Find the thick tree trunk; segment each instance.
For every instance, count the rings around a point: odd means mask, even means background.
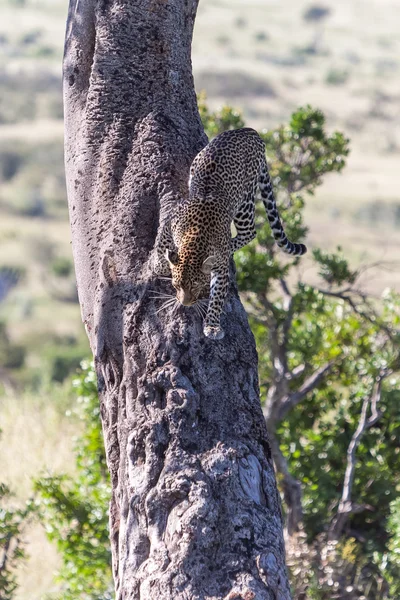
[[[156,314],[157,301],[152,299],[152,289],[167,290],[169,283],[155,279],[150,264],[158,226],[186,190],[190,162],[206,141],[197,110],[191,69],[190,50],[197,0],[72,0],[68,20],[64,70],[67,181],[75,262],[82,315],[95,358],[101,402],[104,436],[113,489],[110,511],[111,538],[117,599],[170,600],[224,599],[235,600],[290,600],[285,568],[280,505],[259,397],[255,345],[234,285],[225,308],[225,339],[216,343],[203,337],[201,320],[189,308]]]

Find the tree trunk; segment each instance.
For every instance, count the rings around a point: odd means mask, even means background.
[[[95,358],[105,443],[113,490],[110,511],[110,532],[117,599],[146,600],[290,600],[285,565],[280,506],[265,425],[260,407],[255,343],[233,283],[225,308],[225,340],[216,342],[204,338],[199,317],[190,309],[159,312],[151,290],[171,292],[168,281],[158,280],[152,273],[152,254],[159,224],[187,190],[189,166],[194,156],[207,142],[198,114],[189,53],[198,0],[71,0],[67,29],[64,69],[66,140],[66,171],[74,256],[82,316]]]

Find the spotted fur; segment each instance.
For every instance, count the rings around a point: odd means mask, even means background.
[[[265,157],[265,144],[254,129],[247,128],[222,133],[212,140],[195,158],[190,169],[189,194],[176,209],[176,213],[162,231],[158,243],[158,251],[161,262],[166,260],[172,275],[172,283],[177,292],[177,300],[184,305],[192,305],[209,293],[209,302],[203,330],[207,337],[220,340],[224,334],[220,324],[220,317],[227,292],[229,280],[229,262],[233,253],[256,237],[255,222],[255,195],[259,188],[273,234],[278,246],[285,252],[294,256],[300,256],[306,252],[306,247],[302,244],[291,243],[285,235],[276,205]],[[232,240],[231,234],[232,220],[238,233]]]

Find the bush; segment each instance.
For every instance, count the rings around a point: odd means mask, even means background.
[[[22,35],[19,40],[19,44],[25,46],[30,46],[36,44],[42,36],[44,32],[40,29],[36,29],[23,34]]]
[[[228,106],[225,106],[221,109],[212,113],[208,110],[206,102],[206,94],[203,92],[198,95],[198,105],[200,114],[206,133],[210,139],[224,131],[240,128],[244,126],[243,118],[241,113]]]
[[[225,35],[221,35],[216,38],[216,43],[221,46],[226,46],[230,44],[231,43],[231,39],[229,36]]]
[[[23,508],[10,508],[0,507],[0,555],[1,559],[0,566],[0,594],[1,600],[12,600],[14,597],[14,593],[18,587],[15,573],[16,567],[20,565],[22,560],[26,559],[22,537],[24,528],[29,519],[33,509],[30,502]],[[0,502],[9,501],[12,496],[10,489],[4,484],[0,483]]]
[[[261,31],[254,33],[254,38],[256,42],[265,42],[269,40],[269,36],[266,32],[262,31]]]
[[[7,149],[7,144],[3,144],[0,150],[0,180],[4,181],[8,181],[12,179],[20,169],[24,163],[25,159],[22,152],[14,149],[15,144],[10,145]]]
[[[52,381],[62,382],[71,374],[77,371],[81,362],[87,353],[87,349],[76,345],[64,345],[61,347],[53,347],[48,350],[48,354],[51,353],[50,358],[50,377]]]
[[[235,21],[235,26],[240,29],[247,27],[248,24],[246,19],[242,17],[238,17]]]
[[[345,70],[331,68],[328,72],[325,78],[325,82],[329,85],[342,85],[346,83],[349,77],[349,73]]]
[[[48,57],[52,56],[56,54],[56,50],[54,47],[46,45],[37,45],[39,46],[35,47],[32,53],[32,56],[37,58]]]
[[[73,264],[71,259],[64,257],[56,257],[53,261],[51,265],[51,269],[54,274],[58,277],[66,278],[70,276],[73,272]]]
[[[78,438],[75,448],[77,475],[73,477],[63,475],[42,477],[36,481],[35,488],[38,494],[38,509],[40,517],[45,526],[49,539],[56,543],[62,559],[62,567],[58,577],[63,587],[61,596],[63,600],[111,600],[113,594],[107,508],[111,491],[110,486],[100,422],[100,410],[96,386],[96,379],[92,365],[84,362],[81,374],[75,379],[73,384],[78,394],[76,414],[84,426],[84,434]]]
[[[331,13],[331,8],[321,5],[312,5],[304,12],[303,17],[305,21],[312,22],[318,22],[323,20],[328,17]]]

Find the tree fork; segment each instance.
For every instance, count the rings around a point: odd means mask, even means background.
[[[158,227],[187,189],[189,166],[195,155],[207,142],[199,117],[193,83],[190,53],[197,0],[70,0],[64,60],[65,146],[67,186],[74,256],[81,312],[95,360],[107,457],[113,488],[110,510],[110,531],[117,600],[291,600],[285,566],[280,506],[264,420],[260,406],[255,345],[233,281],[225,309],[225,340],[214,342],[204,338],[199,317],[188,308],[156,313],[158,305],[151,291],[171,292],[168,281],[157,280],[152,271],[152,256]]]

